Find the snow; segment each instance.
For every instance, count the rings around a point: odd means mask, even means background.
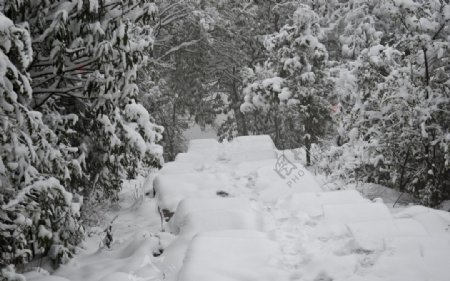
[[[51,239],[53,235],[52,236],[52,232],[46,229],[44,225],[40,225],[39,228],[38,237],[40,238],[44,238]]]
[[[0,31],[1,39],[3,40],[0,40],[2,49],[5,50],[6,53],[8,53],[11,47],[11,41],[8,39],[10,38],[5,38],[6,36],[4,35],[9,33],[8,30],[9,29],[13,26],[13,22],[8,18],[0,14]]]
[[[244,151],[246,150],[241,151],[237,151],[232,153],[231,158],[234,162],[240,163],[250,161],[262,161],[266,160],[275,159],[276,158],[276,154],[274,150],[270,149],[271,150],[253,151]]]
[[[224,211],[239,211],[243,213],[253,211],[256,207],[252,206],[252,202],[246,199],[242,198],[211,198],[206,200],[204,199],[192,198],[188,198],[181,201],[177,208],[174,217],[170,220],[173,233],[174,232],[178,232],[182,225],[186,225],[186,217],[192,213],[202,214],[211,212]],[[190,217],[191,221],[194,218]]]
[[[210,174],[202,172],[193,173],[177,174],[177,176],[161,174],[155,178],[154,185],[156,195],[160,203],[160,208],[168,210],[175,211],[179,202],[183,199],[191,196],[204,198],[213,197],[217,197],[216,192],[226,189],[225,183],[220,183],[218,175]]]
[[[142,192],[136,192],[136,189],[147,190],[151,184],[152,176],[141,178],[135,181],[125,181],[120,196],[120,210],[105,214],[103,220],[98,222],[98,226],[92,228],[87,231],[89,235],[78,252],[74,259],[70,260],[68,264],[62,266],[50,274],[45,270],[31,271],[24,274],[28,281],[44,281],[48,280],[61,281],[66,281],[133,280],[155,280],[162,277],[163,272],[155,266],[159,259],[153,255],[161,247],[166,247],[173,239],[172,234],[160,232],[160,221],[155,200],[144,196]],[[117,219],[113,222],[113,241],[110,249],[100,246],[105,235],[103,231],[105,226],[117,215]],[[52,268],[46,268],[49,272]]]
[[[240,151],[252,151],[271,150],[275,149],[275,146],[270,136],[266,135],[257,135],[255,136],[243,136],[237,137],[233,140],[232,144],[236,144],[237,148],[236,149]]]
[[[179,161],[178,156],[175,162],[169,162],[160,170],[160,174],[164,175],[183,174],[189,173],[193,173],[197,170],[195,167],[201,168],[201,165],[195,166],[194,167],[195,161],[185,161],[185,163],[192,163],[190,164],[178,163],[180,162],[184,162],[183,160]]]
[[[215,230],[238,229],[245,229],[264,230],[264,218],[256,210],[258,207],[254,205],[248,200],[237,198],[219,198],[197,199],[188,198],[183,200],[179,205],[176,211],[176,215],[171,220],[171,229],[173,233],[189,234],[193,236],[194,234],[204,232]]]
[[[450,245],[447,241],[418,237],[402,237],[389,240],[388,250],[382,254],[373,267],[373,271],[377,273],[372,275],[370,280],[447,280],[449,272],[447,263],[450,256]],[[399,270],[401,268],[406,270]]]
[[[179,281],[208,281],[215,280],[219,281],[234,280],[262,281],[277,280],[277,281],[290,280],[287,272],[279,269],[275,259],[280,256],[278,245],[267,237],[264,233],[259,232],[241,231],[225,231],[223,232],[206,233],[196,236],[191,243],[187,252],[182,269],[179,275]]]
[[[199,233],[222,230],[233,229],[247,229],[264,231],[264,219],[261,214],[252,211],[248,212],[235,210],[217,210],[219,211],[195,212],[189,213],[181,224],[181,233]]]
[[[358,203],[356,204],[332,204],[323,206],[323,210],[325,219],[331,222],[347,223],[358,222],[363,222],[387,219],[385,220],[391,219],[391,215],[386,205],[379,203]]]
[[[394,219],[395,223],[398,229],[398,231],[399,235],[404,236],[428,236],[429,234],[422,224],[415,220],[411,219]]]
[[[183,257],[185,256],[193,238],[200,234],[226,230],[241,230],[264,231],[266,226],[263,216],[261,214],[254,211],[246,211],[229,209],[227,210],[222,209],[204,212],[202,211],[196,211],[188,213],[183,220],[177,220],[178,224],[171,227],[172,233],[179,235],[176,241],[170,245],[167,248],[163,255],[163,268],[176,268],[177,273],[183,264]]]
[[[419,6],[419,4],[414,2],[415,1],[409,0],[394,0],[393,2],[398,6],[402,8],[406,9],[415,10],[413,9]]]
[[[444,15],[445,20],[450,20],[450,4],[446,4],[448,5],[445,5],[443,9]]]
[[[417,221],[424,226],[430,235],[434,236],[438,238],[445,238],[450,241],[450,213],[442,211],[435,210],[421,206],[415,206],[406,209],[400,212],[395,214],[394,218],[409,218],[413,219]]]
[[[281,86],[284,81],[284,79],[280,77],[275,77],[271,78],[268,78],[262,81],[262,84],[264,88],[268,88],[271,87],[274,92],[278,92],[279,94],[282,90],[282,88]]]
[[[17,214],[17,218],[14,221],[15,224],[20,225],[26,226],[27,224],[28,226],[32,225],[32,224],[31,220],[27,218],[22,214],[18,213],[20,214]]]
[[[445,200],[447,201],[443,201],[440,205],[440,209],[444,211],[450,212],[450,200]]]
[[[167,163],[155,177],[126,182],[119,201],[123,208],[110,216],[118,215],[117,221],[113,223],[113,242],[110,249],[97,247],[104,236],[103,228],[86,241],[85,248],[71,261],[49,276],[55,280],[73,281],[128,280],[209,281],[312,280],[367,280],[372,281],[448,280],[449,272],[447,263],[450,258],[450,213],[419,206],[392,208],[398,193],[388,193],[383,187],[372,185],[365,188],[348,186],[349,190],[324,191],[314,175],[292,157],[291,153],[279,154],[268,136],[237,137],[233,142],[219,143],[215,140],[200,140],[190,141],[188,152],[178,155],[175,161]],[[293,165],[290,175],[276,169],[284,154]],[[44,273],[31,272],[26,274],[30,281],[52,280]],[[158,209],[165,209],[175,214],[167,221],[161,219]],[[144,192],[136,192],[136,188],[144,190],[155,189],[155,198],[146,197]],[[264,155],[270,150],[275,156],[255,159],[258,154]],[[372,202],[364,196],[384,198]]]
[[[270,162],[270,164],[259,168],[256,173],[257,176],[255,181],[255,185],[260,191],[260,199],[265,202],[275,202],[279,199],[292,196],[297,193],[320,192],[322,190],[312,174],[304,167],[298,163],[295,164],[297,169],[293,170],[291,174],[282,179],[280,176],[275,170],[276,161],[274,160]]]
[[[428,236],[427,232],[422,225],[413,220],[405,220],[402,219],[398,220],[384,220],[368,221],[348,224],[348,227],[355,240],[355,241],[360,249],[369,250],[369,251],[382,250],[390,245],[384,240],[393,237],[416,236]]]
[[[188,152],[202,152],[214,150],[218,148],[219,144],[217,140],[215,139],[193,139],[195,140],[190,140],[189,145]]]
[[[64,199],[67,205],[71,205],[73,196],[71,192],[67,192],[57,179],[53,178],[49,178],[47,179],[39,180],[28,186],[19,192],[16,196],[14,200],[10,200],[7,204],[1,206],[6,209],[17,205],[25,201],[26,196],[28,196],[32,192],[43,192],[43,191],[51,193],[50,190],[54,189],[59,191]]]
[[[5,279],[6,280],[23,281],[27,280],[26,279],[23,275],[16,273],[14,266],[15,265],[10,265],[3,268],[2,268],[0,272],[3,279],[4,277]],[[60,281],[64,281],[66,280],[62,280]]]
[[[290,88],[284,87],[281,92],[282,93],[278,94],[278,98],[282,101],[284,101],[289,100],[292,95],[292,92],[288,89]]]
[[[342,191],[324,192],[320,193],[320,192],[315,193],[309,192],[293,194],[292,196],[280,204],[287,204],[289,210],[294,214],[305,213],[312,217],[317,217],[323,215],[323,205],[341,204],[364,203],[366,199],[363,198],[357,191],[353,190],[344,190]]]

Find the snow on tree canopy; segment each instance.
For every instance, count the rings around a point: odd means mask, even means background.
[[[80,226],[80,207],[84,197],[88,200],[114,200],[120,189],[120,181],[125,175],[133,177],[151,167],[159,167],[162,162],[162,148],[157,143],[161,138],[163,128],[154,124],[151,115],[139,102],[140,90],[137,86],[137,70],[146,60],[154,42],[154,17],[159,10],[153,1],[123,1],[119,2],[94,0],[54,1],[34,1],[8,0],[1,6],[6,16],[0,13],[0,106],[1,136],[0,187],[1,220],[5,219],[7,223],[18,222],[12,232],[17,231],[22,216],[33,221],[26,229],[40,238],[35,242],[39,245],[28,245],[25,236],[0,236],[1,241],[24,249],[17,263],[25,263],[29,257],[29,248],[35,246],[47,253],[51,250],[51,258],[58,264],[68,260],[83,237],[83,230]],[[1,257],[0,263],[5,264],[12,262],[13,253],[5,253]],[[32,217],[29,212],[42,212],[41,219]],[[39,236],[38,229],[52,231],[51,235],[47,233]],[[53,217],[46,218],[52,207]],[[31,205],[30,209],[23,209],[22,205]]]
[[[27,30],[17,25],[0,13],[0,135],[0,191],[0,239],[3,244],[12,246],[11,251],[4,251],[0,256],[0,262],[6,265],[14,260],[19,263],[25,262],[29,257],[31,252],[30,247],[36,246],[44,251],[48,250],[52,245],[61,244],[59,254],[67,256],[73,253],[75,245],[79,243],[83,234],[77,216],[72,213],[72,193],[68,192],[58,179],[48,175],[62,176],[67,169],[66,159],[62,156],[66,154],[61,149],[65,146],[58,142],[58,138],[53,130],[45,124],[42,112],[31,110],[30,105],[33,96],[30,84],[30,76],[26,71],[32,61],[31,39]],[[36,230],[36,245],[30,245],[25,234]],[[14,253],[13,249],[23,249]]]

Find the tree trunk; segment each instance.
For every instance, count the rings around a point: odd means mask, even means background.
[[[306,153],[306,166],[311,166],[311,143],[310,139],[309,139],[305,141]]]
[[[167,137],[167,144],[165,148],[164,146],[164,150],[168,153],[166,154],[169,162],[174,160],[176,155],[175,146],[175,138],[176,132],[175,134],[176,128],[177,116],[176,112],[177,108],[176,106],[176,102],[174,102],[172,109],[172,114],[170,123],[172,124],[171,128],[165,128],[165,133]],[[172,133],[171,131],[172,128]]]
[[[274,142],[277,148],[282,149],[284,149],[284,147],[281,147],[279,141],[279,127],[278,120],[277,116],[274,116],[275,135]]]
[[[235,100],[235,98],[234,96],[238,94],[234,93],[233,94],[232,103],[233,103],[232,107],[233,109],[236,121],[238,133],[239,136],[243,136],[248,135],[248,131],[247,130],[245,116],[240,110],[240,105],[239,100]]]
[[[406,167],[408,163],[409,160],[410,150],[411,145],[410,145],[407,150],[406,154],[401,171],[400,181],[399,186],[399,190],[400,192],[404,192],[405,190],[406,184],[408,180],[404,180],[405,173],[406,171]]]
[[[278,116],[278,107],[276,104],[276,107],[274,111],[274,117],[275,135],[274,142],[277,148],[284,150],[285,148],[283,143],[280,143],[280,126]],[[269,113],[270,115],[270,112]]]
[[[237,125],[238,134],[239,136],[243,136],[248,135],[248,131],[246,125],[245,115],[240,111],[241,101],[238,90],[238,87],[235,79],[233,79],[232,85],[231,98],[232,106],[234,113]],[[236,75],[236,70],[237,69],[233,68],[233,75]]]
[[[238,134],[242,136],[244,136],[248,135],[248,130],[247,132],[245,117],[243,113],[238,110],[236,117],[237,122]]]
[[[305,142],[307,163],[306,164],[307,166],[311,166],[311,151],[312,141],[313,131],[312,127],[313,127],[311,119],[311,117],[309,117],[305,120],[305,134],[308,134],[308,137],[303,139]],[[311,116],[312,113],[310,111],[309,114]]]
[[[425,86],[428,87],[429,85],[430,80],[429,67],[428,59],[427,54],[427,49],[428,48],[424,47],[422,49],[424,57],[425,71]],[[428,89],[426,89],[426,96],[427,100],[429,96],[428,93]]]

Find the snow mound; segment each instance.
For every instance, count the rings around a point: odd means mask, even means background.
[[[274,159],[276,158],[276,154],[275,150],[265,150],[257,151],[259,150],[251,151],[241,151],[237,150],[239,151],[234,151],[230,156],[231,160],[234,162],[240,163],[250,161],[261,161]]]
[[[174,212],[178,206],[179,202],[185,198],[213,198],[218,196],[217,192],[222,191],[226,189],[226,183],[221,183],[219,174],[202,173],[197,172],[195,173],[185,173],[173,175],[174,174],[160,174],[154,178],[154,187],[160,208]]]
[[[201,234],[195,237],[189,247],[181,270],[179,274],[179,281],[230,281],[235,280],[258,281],[267,281],[278,280],[276,281],[290,280],[288,273],[280,269],[276,259],[281,254],[277,243],[269,239],[266,234],[260,232],[242,231],[226,231]]]
[[[211,151],[217,150],[219,148],[219,144],[217,140],[215,139],[193,139],[195,140],[190,140],[188,148],[188,153],[194,152],[198,152],[205,153]]]
[[[196,170],[192,164],[188,164],[176,162],[167,162],[159,172],[159,174],[170,175],[192,173],[196,172]]]
[[[323,215],[323,205],[340,204],[355,204],[367,202],[357,191],[353,190],[344,190],[345,191],[317,192],[313,193],[309,192],[293,194],[292,197],[286,200],[282,200],[279,204],[286,204],[289,210],[294,214],[305,213],[312,217],[317,217]]]
[[[110,249],[97,250],[98,241],[93,252],[82,254],[56,271],[52,278],[65,277],[72,281],[127,280],[208,281],[291,281],[296,280],[325,281],[336,280],[399,281],[448,280],[450,253],[450,213],[417,206],[388,209],[381,199],[374,203],[363,196],[397,199],[399,195],[373,185],[358,192],[354,189],[324,192],[313,175],[294,159],[286,158],[285,154],[277,155],[273,143],[268,136],[237,137],[233,142],[220,144],[215,140],[206,139],[191,141],[188,152],[177,156],[175,161],[167,163],[153,181],[155,198],[140,197],[136,200],[140,188],[146,190],[139,182],[129,181],[120,196],[120,204],[124,207],[113,227],[114,240]],[[41,275],[34,275],[30,280],[52,280]],[[162,213],[170,221],[161,220],[158,211]],[[148,185],[154,177],[149,177],[144,185]],[[105,237],[103,231],[99,238]]]
[[[261,231],[265,231],[265,226],[264,219],[261,214],[251,211],[227,210],[214,210],[216,211],[198,212],[192,212],[187,215],[181,226],[181,234],[188,233],[193,234],[212,231],[228,230],[237,229],[244,229]]]
[[[276,160],[272,159],[264,159],[266,160],[256,161],[247,161],[239,163],[233,165],[234,169],[234,173],[236,177],[246,177],[250,175],[256,175],[259,179],[261,176],[259,172],[259,170],[263,168],[267,168],[271,171],[275,166]],[[259,188],[259,184],[255,187]]]
[[[216,160],[217,160],[217,153],[213,152],[204,153],[196,152],[193,152],[189,153],[180,153],[176,156],[175,161],[175,163],[188,166],[197,166],[201,165],[205,163],[210,163]]]
[[[315,178],[308,170],[300,164],[295,163],[295,168],[288,174],[280,174],[276,169],[277,160],[273,160],[257,170],[257,174],[255,186],[260,190],[260,199],[264,202],[271,202],[273,203],[280,199],[293,196],[294,194],[301,193],[322,192],[322,190]]]
[[[232,142],[228,144],[229,157],[232,161],[237,163],[257,161],[271,160],[276,158],[276,149],[274,144],[272,140],[269,136],[265,135],[261,135],[257,136],[242,136],[235,138]]]
[[[352,223],[348,224],[348,227],[354,238],[356,243],[360,249],[371,251],[383,250],[388,247],[386,239],[396,237],[401,237],[408,236],[419,237],[428,236],[427,232],[421,224],[411,219],[398,219],[396,220],[381,220],[364,222]]]
[[[450,258],[450,245],[448,241],[413,237],[415,238],[402,237],[389,240],[390,244],[387,251],[383,252],[365,277],[364,275],[364,280],[414,281],[433,280],[440,281],[444,281],[448,280],[449,273],[448,262]],[[352,280],[362,280],[356,278]]]
[[[199,213],[208,214],[209,212],[220,211],[234,211],[249,212],[253,211],[256,207],[248,199],[242,198],[210,198],[206,200],[197,198],[186,198],[180,202],[173,217],[170,221],[171,231],[175,233],[178,233],[183,225],[186,225],[186,218],[189,214],[194,213]]]
[[[422,206],[413,206],[406,209],[394,215],[395,218],[409,218],[413,219],[423,225],[429,234],[435,237],[446,239],[450,241],[450,213],[448,212],[436,210]]]
[[[217,198],[203,199],[189,198],[183,200],[179,205],[175,214],[170,221],[170,228],[172,232],[179,235],[178,239],[167,248],[163,255],[164,262],[163,266],[166,268],[173,267],[178,269],[181,268],[183,257],[184,257],[193,237],[198,234],[215,231],[232,230],[245,230],[264,231],[266,227],[266,223],[261,213],[255,211],[255,206],[248,200],[239,198]]]
[[[446,257],[447,261],[450,256],[450,241],[443,239],[433,239],[428,236],[427,237],[415,236],[404,236],[400,237],[391,237],[385,239],[386,248],[387,248],[386,254],[390,256],[404,256],[429,258],[442,257]]]
[[[239,147],[240,150],[245,151],[259,151],[272,150],[276,149],[276,148],[270,136],[266,135],[257,135],[255,136],[240,136],[234,139],[232,143]]]
[[[324,205],[323,209],[325,220],[335,223],[350,223],[363,222],[383,220],[388,220],[392,219],[391,214],[385,204],[377,203],[359,203],[357,204],[346,204]]]

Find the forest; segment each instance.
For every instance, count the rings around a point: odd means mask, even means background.
[[[192,126],[215,127],[219,141],[227,142],[239,136],[270,134],[278,150],[302,148],[306,151],[307,166],[314,167],[335,181],[377,183],[411,195],[425,206],[436,207],[450,197],[450,4],[447,0],[85,0],[0,0],[0,268],[10,265],[20,266],[38,257],[47,256],[56,266],[68,262],[86,236],[85,228],[96,223],[95,213],[118,200],[122,181],[153,173],[186,149],[185,131]]]

